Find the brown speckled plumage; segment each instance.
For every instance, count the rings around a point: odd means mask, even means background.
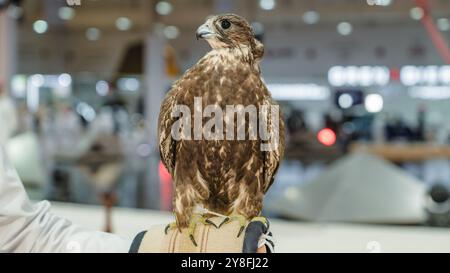
[[[176,141],[172,139],[171,128],[176,120],[170,116],[175,105],[187,105],[194,115],[194,97],[202,97],[203,108],[209,105],[217,105],[225,110],[227,105],[254,105],[258,108],[262,105],[275,105],[260,76],[259,61],[263,55],[263,45],[255,40],[250,26],[243,18],[230,14],[209,17],[208,21],[217,34],[216,38],[208,40],[213,49],[175,83],[162,104],[159,119],[159,142],[162,161],[174,179],[175,189],[173,200],[174,210],[179,227],[186,227],[196,206],[201,205],[212,211],[228,215],[232,213],[240,214],[250,219],[260,214],[264,195],[272,183],[284,151],[284,124],[280,112],[279,140],[278,149],[268,152],[261,152],[262,139],[239,141],[222,140],[218,141],[196,140],[186,140]],[[220,28],[220,22],[225,19],[230,21],[232,26],[226,30]],[[210,120],[203,118],[204,123]]]

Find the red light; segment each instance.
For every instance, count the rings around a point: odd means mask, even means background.
[[[318,141],[322,144],[326,146],[333,146],[336,142],[336,135],[334,131],[328,128],[326,128],[321,130],[320,130],[317,136]]]
[[[166,210],[170,211],[172,209],[171,204],[172,206],[172,179],[170,174],[163,164],[164,163],[160,162],[159,165],[160,188],[160,207],[162,210]]]
[[[397,68],[392,68],[390,71],[390,75],[392,80],[395,81],[399,81],[400,79],[400,70]]]
[[[160,160],[159,165],[159,173],[160,179],[162,183],[171,183],[171,176],[170,174],[162,162]]]

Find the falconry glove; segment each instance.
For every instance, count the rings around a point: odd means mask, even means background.
[[[245,231],[241,236],[237,236],[241,227],[238,222],[229,222],[220,226],[223,221],[223,217],[213,217],[209,219],[215,224],[202,223],[198,225],[195,231],[196,245],[193,244],[186,229],[182,229],[181,232],[177,229],[171,229],[166,232],[165,226],[155,226],[148,230],[140,233],[136,236],[130,249],[130,253],[258,253],[261,248],[265,246],[268,253],[274,253],[274,243],[268,220],[262,217],[247,224]]]
[[[260,217],[263,221],[251,221],[246,228],[243,249],[243,253],[257,253],[258,249],[259,249],[265,246],[268,253],[274,253],[274,241],[272,232],[268,229],[271,227],[269,222],[266,218]]]

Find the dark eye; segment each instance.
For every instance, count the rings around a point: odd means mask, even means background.
[[[221,25],[222,29],[229,29],[231,26],[231,24],[229,20],[225,19],[221,21]]]

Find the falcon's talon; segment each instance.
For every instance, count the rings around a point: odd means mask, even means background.
[[[217,226],[206,217],[204,215],[200,214],[193,214],[189,222],[188,233],[192,243],[193,243],[193,245],[197,247],[198,246],[196,241],[194,237],[195,231],[196,228],[199,223],[206,225],[212,225],[216,227],[217,229]]]
[[[164,232],[165,230],[165,235],[168,235],[168,231],[171,229],[178,229],[178,227],[176,223],[176,222],[172,223],[171,223],[166,226]],[[181,234],[181,230],[179,228],[179,230]]]
[[[226,217],[218,227],[220,229],[222,226],[230,221],[230,218],[228,217]]]
[[[237,235],[237,239],[238,238],[241,236],[247,225],[247,218],[242,215],[235,214],[228,217],[224,220],[220,226],[221,226],[224,224],[230,223],[230,222],[234,221],[238,221],[239,223],[240,229]]]
[[[213,226],[217,229],[219,228],[215,223],[208,219],[207,220],[206,218],[205,223],[209,224]]]
[[[239,232],[237,236],[237,238],[239,238],[244,230],[245,226],[241,226]]]
[[[197,247],[198,246],[193,235],[191,235],[193,234],[189,235],[189,237],[194,246]]]

